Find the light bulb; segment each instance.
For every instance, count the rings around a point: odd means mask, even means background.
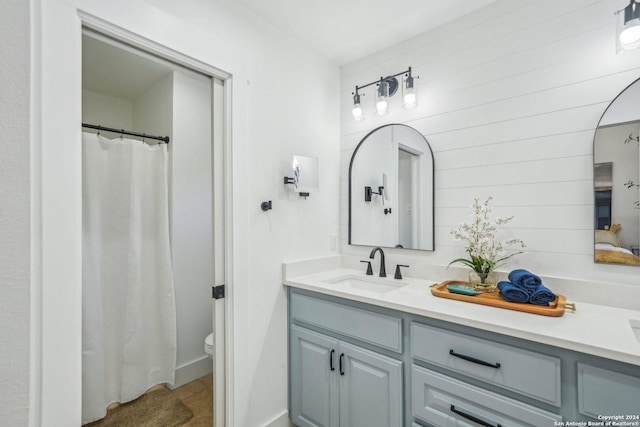
[[[411,93],[405,93],[404,96],[404,107],[408,108],[412,108],[416,106],[416,96],[414,92],[409,92]]]
[[[358,92],[358,88],[356,85],[356,89],[354,94],[353,99],[354,104],[352,110],[352,114],[354,119],[359,121],[364,120],[363,113],[363,111],[360,104],[360,96]]]
[[[378,89],[376,93],[376,102],[375,100],[376,111],[378,115],[384,115],[388,113],[389,86],[388,82],[381,79]]]
[[[640,42],[640,25],[636,25],[625,29],[622,31],[619,37],[621,42],[623,46],[627,46],[636,43]]]
[[[616,31],[617,35],[616,48],[618,55],[640,47],[640,8],[636,2],[638,0],[630,0],[629,5],[616,13],[617,17],[616,22]]]
[[[403,106],[406,108],[412,108],[416,107],[417,103],[417,97],[415,92],[414,79],[411,74],[411,68],[409,68],[409,73],[406,78],[403,90],[404,95],[403,96]]]
[[[355,104],[352,110],[353,117],[354,119],[359,121],[364,120],[363,113],[363,111],[360,105],[361,104]]]

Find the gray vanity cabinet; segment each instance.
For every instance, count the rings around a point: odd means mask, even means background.
[[[365,427],[518,426],[532,427],[593,424],[608,416],[619,416],[617,420],[640,425],[640,367],[553,346],[542,344],[364,303],[289,287],[290,412],[293,423],[300,427],[315,426]]]
[[[291,358],[290,364],[291,372],[291,400],[292,422],[301,427],[327,427],[331,426],[368,427],[402,425],[402,362],[304,328],[295,325],[290,328]]]
[[[293,291],[290,295],[290,320],[289,337],[290,353],[289,372],[291,417],[294,424],[300,427],[377,427],[401,426],[403,422],[403,362],[383,354],[383,351],[400,353],[402,346],[402,321],[398,318],[351,307],[298,293]],[[364,348],[359,342],[371,348]]]

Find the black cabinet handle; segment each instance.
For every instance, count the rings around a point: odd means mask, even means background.
[[[460,410],[456,409],[454,405],[452,403],[449,410],[463,417],[482,426],[487,427],[503,427],[499,424],[490,424],[472,415],[466,413]]]
[[[487,362],[481,360],[473,357],[457,353],[452,349],[450,349],[449,354],[467,361],[485,366],[495,368],[500,368],[500,363],[496,363],[494,364]]]
[[[339,363],[340,375],[344,375],[345,374],[344,369],[343,363],[344,359],[344,353],[341,353],[339,357]]]
[[[333,362],[333,356],[335,352],[335,351],[333,348],[330,353],[330,357],[329,359],[330,365],[330,369],[331,371],[335,371],[335,368]]]

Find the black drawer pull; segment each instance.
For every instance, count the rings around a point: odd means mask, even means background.
[[[464,355],[457,353],[452,349],[450,349],[449,354],[467,361],[485,366],[495,368],[500,368],[500,363],[496,363],[494,364],[480,360],[470,356]]]
[[[474,416],[461,411],[461,410],[456,409],[454,405],[452,403],[449,410],[463,417],[482,426],[487,427],[503,427],[499,424],[490,424]]]
[[[335,371],[335,368],[333,362],[333,356],[335,352],[335,351],[333,348],[330,353],[330,369],[331,371]]]
[[[344,357],[344,353],[341,353],[339,357],[339,363],[340,375],[344,375],[345,374],[344,369],[343,363]]]

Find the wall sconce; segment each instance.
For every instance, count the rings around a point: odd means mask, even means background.
[[[635,0],[630,0],[629,4],[623,9],[614,13],[617,15],[616,24],[616,53],[621,54],[640,47],[640,4]]]
[[[366,186],[364,187],[365,191],[365,197],[364,195],[365,202],[371,202],[372,200],[372,195],[374,194],[378,195],[383,196],[384,192],[384,188],[383,186],[379,186],[378,188],[378,192],[374,192],[371,186]]]
[[[309,196],[311,192],[319,192],[318,163],[318,159],[316,158],[294,155],[293,158],[292,165],[293,177],[284,176],[283,183],[286,185],[292,184],[295,192],[299,193],[300,196],[305,198]]]
[[[365,94],[360,94],[358,90],[377,84],[377,89],[375,95],[375,110],[378,115],[384,115],[389,113],[389,99],[397,92],[399,85],[398,79],[396,77],[404,75],[403,84],[403,106],[406,108],[414,108],[417,104],[417,99],[414,79],[419,77],[412,75],[411,66],[408,70],[386,77],[382,77],[378,80],[360,86],[356,85],[355,92],[352,92],[353,98],[353,105],[352,114],[354,119],[359,121],[364,120],[363,110],[361,102],[361,97]]]

